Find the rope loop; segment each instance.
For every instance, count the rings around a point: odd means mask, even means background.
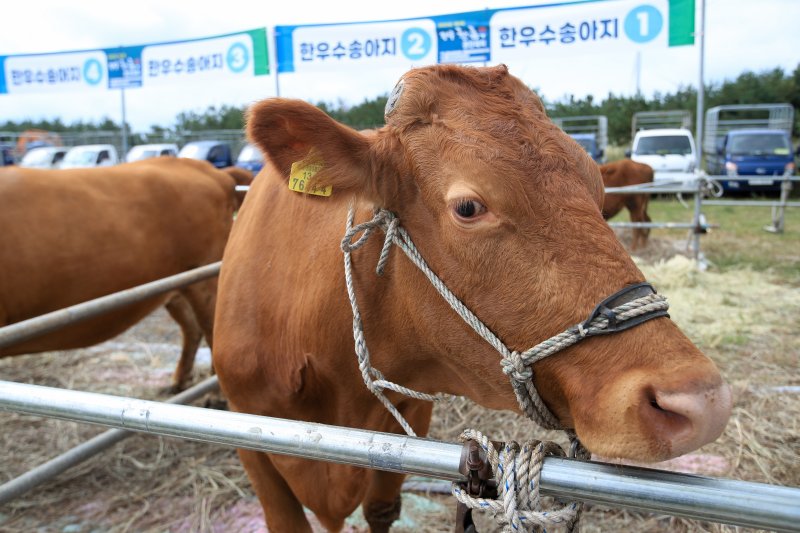
[[[540,481],[543,462],[546,456],[566,456],[565,452],[556,443],[529,440],[521,445],[514,441],[506,442],[498,453],[485,434],[473,429],[466,429],[459,438],[462,442],[473,440],[479,443],[492,467],[497,482],[498,492],[497,500],[472,496],[458,483],[452,483],[452,493],[456,499],[471,509],[491,512],[495,520],[504,527],[505,532],[527,532],[560,527],[570,532],[575,529],[583,505],[572,501],[564,504],[555,503],[547,509],[543,504],[540,489]]]

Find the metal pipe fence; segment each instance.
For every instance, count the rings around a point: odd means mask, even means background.
[[[704,268],[705,262],[700,249],[700,235],[706,232],[710,228],[715,226],[707,224],[705,218],[702,214],[701,209],[702,197],[709,191],[709,182],[703,176],[698,176],[691,180],[659,181],[644,184],[618,187],[610,187],[605,189],[606,194],[694,194],[694,208],[693,219],[691,223],[675,222],[609,222],[610,227],[627,228],[675,229],[691,229],[690,245],[694,259]]]
[[[22,342],[67,326],[105,313],[127,305],[141,301],[218,275],[221,267],[221,261],[115,293],[111,294],[0,328],[0,349]]]
[[[7,503],[57,476],[70,468],[77,465],[130,436],[135,433],[122,429],[111,429],[79,445],[19,476],[7,482],[0,485],[0,505]],[[166,404],[183,404],[188,403],[218,389],[218,378],[213,376],[167,400]]]
[[[770,225],[764,226],[763,230],[774,233],[782,233],[785,228],[785,211],[787,207],[800,207],[800,202],[793,202],[789,201],[789,195],[792,188],[792,183],[800,181],[800,176],[794,176],[787,173],[779,177],[774,177],[771,182],[780,181],[781,185],[780,197],[777,201],[765,200],[703,200],[704,205],[721,206],[735,206],[768,207],[772,208],[772,220]],[[745,181],[749,182],[754,179],[763,180],[768,178],[749,176],[742,176],[734,175],[732,176],[712,176],[708,178],[717,181]]]
[[[625,228],[675,229],[691,229],[690,245],[693,257],[703,266],[705,262],[700,249],[700,236],[709,229],[720,227],[715,224],[708,224],[702,212],[703,206],[731,206],[772,207],[772,223],[764,227],[765,232],[782,233],[785,228],[785,208],[800,207],[800,202],[788,201],[793,182],[800,181],[800,177],[787,174],[774,177],[773,181],[781,181],[781,195],[777,201],[765,200],[751,200],[707,199],[706,196],[720,196],[723,191],[720,181],[750,181],[754,176],[710,176],[700,173],[692,180],[680,181],[658,181],[646,184],[605,188],[606,194],[692,194],[694,198],[692,222],[609,222],[610,227]]]
[[[462,445],[402,435],[377,432],[153,402],[107,395],[0,381],[0,410],[110,426],[123,429],[241,448],[334,462],[381,470],[423,475],[453,481],[464,481],[459,469]],[[641,468],[548,457],[542,469],[541,489],[544,494],[563,499],[575,499],[602,505],[780,531],[800,531],[800,489],[748,482],[686,475]]]

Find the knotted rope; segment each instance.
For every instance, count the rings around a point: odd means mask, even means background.
[[[542,508],[540,489],[540,480],[543,461],[546,456],[565,456],[563,451],[556,443],[533,440],[526,441],[522,446],[513,441],[504,443],[502,450],[498,452],[485,435],[476,430],[468,429],[459,437],[461,441],[473,440],[479,443],[485,453],[495,475],[498,489],[498,499],[490,499],[470,496],[457,482],[452,484],[452,493],[456,499],[470,508],[490,511],[498,523],[504,526],[506,532],[531,531],[561,526],[571,533],[577,524],[582,508],[582,503],[571,502],[546,510]]]
[[[392,243],[397,245],[420,270],[450,306],[469,326],[500,353],[503,371],[509,378],[521,409],[530,418],[545,429],[563,429],[556,418],[547,407],[534,386],[531,366],[542,359],[574,344],[586,337],[604,333],[613,317],[615,326],[626,321],[655,312],[665,313],[668,308],[667,300],[659,294],[650,294],[623,304],[610,310],[611,314],[599,315],[586,323],[582,323],[544,341],[522,353],[510,350],[485,324],[460,301],[428,266],[395,215],[386,209],[376,209],[372,220],[353,226],[355,208],[351,205],[348,215],[346,232],[341,244],[344,254],[346,283],[354,318],[354,336],[359,364],[366,385],[385,405],[409,435],[415,435],[408,424],[382,393],[382,389],[388,389],[420,399],[435,401],[435,396],[419,393],[385,380],[381,373],[369,366],[369,354],[364,340],[363,329],[352,280],[352,264],[351,251],[362,247],[377,227],[384,231],[385,237],[376,270],[378,276],[383,273]],[[352,242],[359,233],[363,234]]]
[[[387,389],[421,400],[436,401],[436,396],[418,392],[386,380],[382,373],[371,366],[369,351],[366,344],[360,312],[358,308],[353,281],[351,252],[363,246],[376,227],[381,227],[386,235],[376,270],[377,275],[382,275],[387,260],[390,247],[397,235],[398,230],[407,236],[399,225],[399,220],[386,210],[377,211],[372,220],[353,227],[354,210],[351,205],[347,220],[347,230],[341,244],[344,255],[346,286],[353,313],[353,331],[358,365],[367,388],[378,398],[410,437],[417,435],[399,411],[385,395],[383,391]],[[353,243],[353,238],[360,232],[364,233]]]

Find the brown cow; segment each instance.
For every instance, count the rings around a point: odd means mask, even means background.
[[[13,168],[0,170],[0,225],[2,232],[0,251],[0,327],[220,260],[237,206],[232,176],[206,162],[172,158],[159,158],[98,169],[44,170]],[[163,304],[182,328],[183,350],[173,377],[172,390],[183,389],[190,380],[195,354],[204,334],[210,346],[217,279],[210,279],[171,293],[159,296],[0,350],[0,356],[85,347],[115,337]]]
[[[547,118],[540,99],[502,66],[491,68],[435,66],[407,72],[387,107],[387,126],[362,134],[338,123],[308,103],[284,99],[267,99],[251,108],[247,133],[269,159],[245,200],[225,252],[216,313],[215,364],[224,393],[235,411],[398,433],[401,427],[365,386],[354,355],[353,317],[345,285],[341,244],[350,200],[357,198],[356,222],[369,221],[376,206],[393,211],[433,271],[510,349],[522,351],[584,320],[601,299],[644,278],[601,216],[603,189],[598,166]],[[617,334],[592,337],[535,364],[535,387],[560,423],[575,430],[589,450],[605,456],[654,461],[680,455],[718,437],[731,411],[731,395],[715,366],[664,316]],[[353,253],[353,277],[373,366],[392,381],[421,392],[463,395],[488,408],[521,411],[497,351],[477,335],[445,302],[415,265],[394,246],[382,277],[374,273],[384,238],[379,232]],[[360,502],[373,532],[387,531],[398,514],[402,475],[240,449],[239,454],[264,509],[270,531],[310,531],[302,505],[312,510],[327,529],[337,531]],[[332,185],[331,197],[305,195],[287,189],[293,162],[321,163],[321,169],[304,188]],[[387,391],[387,396],[420,435],[427,433],[432,405]]]
[[[600,170],[605,187],[619,187],[652,183],[654,178],[653,169],[648,165],[636,162],[629,159],[618,160],[600,166]],[[650,222],[651,220],[647,213],[647,208],[650,196],[646,194],[605,194],[602,210],[603,217],[608,220],[615,216],[624,206],[629,212],[631,222]],[[635,250],[646,244],[649,233],[649,228],[633,228],[633,236],[631,249]]]

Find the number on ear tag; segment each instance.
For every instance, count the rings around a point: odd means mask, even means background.
[[[322,163],[307,163],[303,160],[292,164],[289,181],[289,189],[301,193],[329,197],[332,193],[332,186],[321,187],[317,186],[313,187],[309,186],[309,180],[322,169]]]

